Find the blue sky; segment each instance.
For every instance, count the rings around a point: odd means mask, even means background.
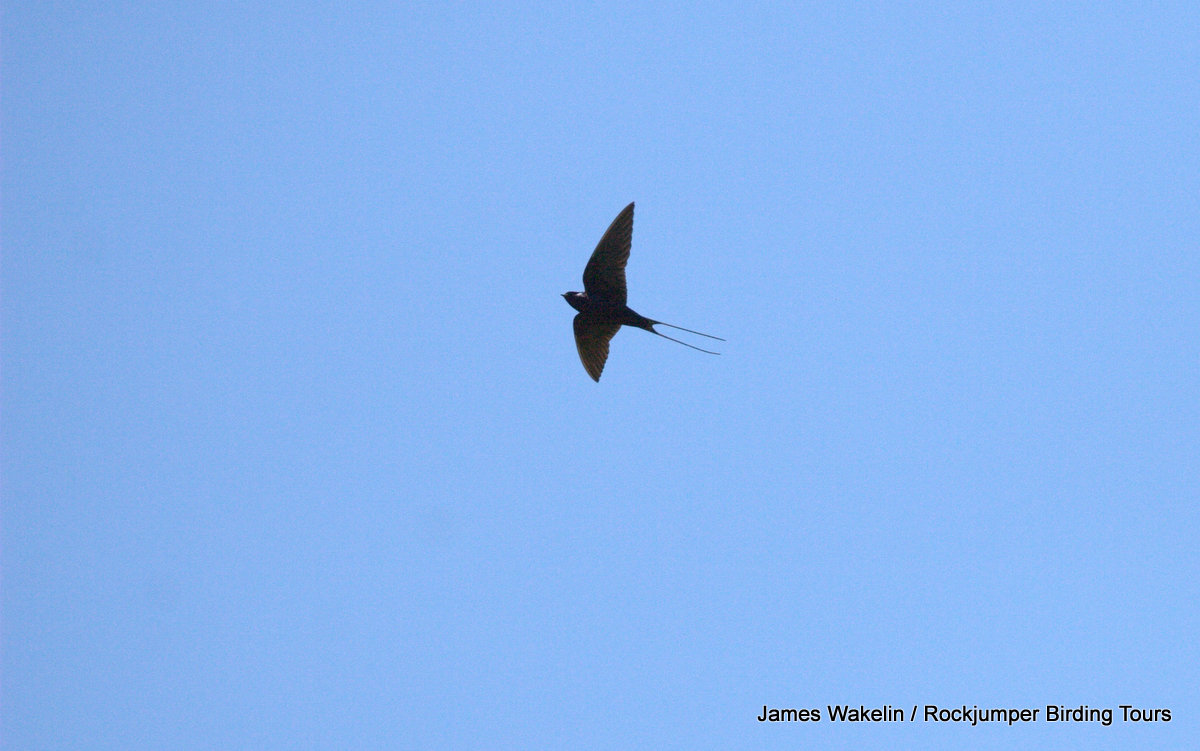
[[[2,42],[2,652],[0,742],[11,749],[580,748],[1176,748],[1199,736],[1200,256],[1200,15],[1192,3],[759,4],[119,3],[7,3]],[[628,201],[637,200],[629,302],[641,314],[726,337],[718,359],[624,328],[598,385],[580,367],[565,302],[603,230]],[[1171,723],[1022,725],[757,723],[762,708],[832,705],[1171,708]]]

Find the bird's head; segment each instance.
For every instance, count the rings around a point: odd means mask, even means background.
[[[582,310],[581,306],[586,297],[585,293],[575,291],[571,291],[562,294],[565,300],[574,308],[578,310]]]

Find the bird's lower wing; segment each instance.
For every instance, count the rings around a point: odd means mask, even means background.
[[[580,313],[575,316],[573,323],[575,340],[581,361],[589,376],[598,382],[609,353],[609,343],[620,328],[621,324],[609,322],[587,313]]]

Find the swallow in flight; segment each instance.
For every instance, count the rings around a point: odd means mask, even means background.
[[[571,291],[562,295],[571,306],[578,311],[573,322],[575,341],[582,364],[590,377],[598,383],[608,355],[610,341],[622,325],[634,326],[700,351],[715,355],[719,353],[703,349],[658,332],[652,326],[661,325],[721,341],[725,339],[643,317],[628,307],[625,271],[631,248],[634,203],[630,203],[617,216],[602,237],[585,268],[583,275],[584,292]]]

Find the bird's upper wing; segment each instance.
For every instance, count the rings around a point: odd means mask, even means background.
[[[622,324],[605,321],[598,317],[587,313],[578,313],[573,320],[574,334],[578,352],[582,363],[589,376],[598,382],[609,353],[609,343]]]
[[[615,218],[599,242],[584,270],[583,279],[585,291],[589,297],[624,306],[627,300],[625,268],[630,254],[633,224],[634,203],[630,203]]]

